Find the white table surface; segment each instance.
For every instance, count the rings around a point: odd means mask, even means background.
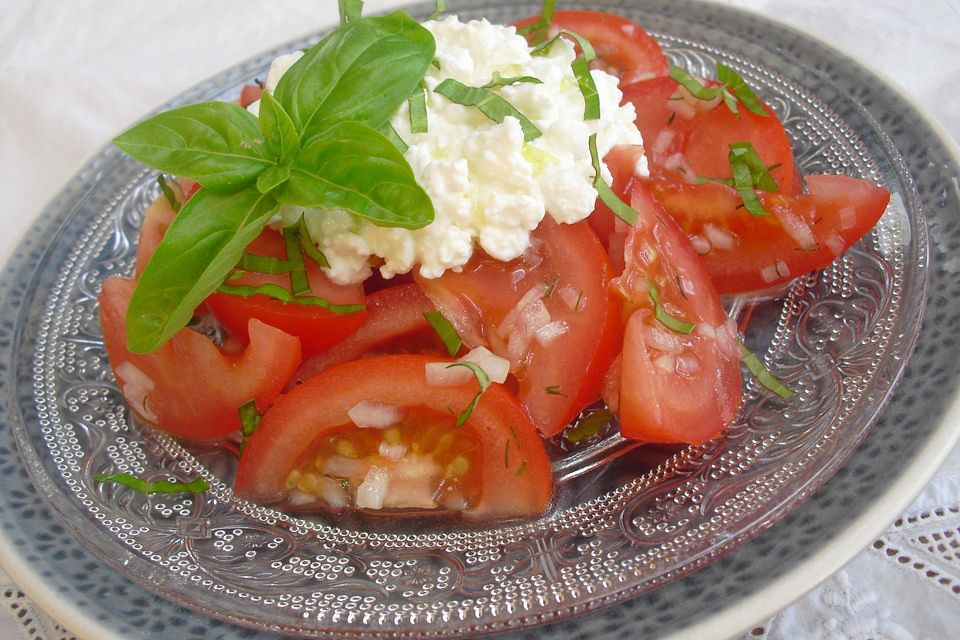
[[[335,22],[337,13],[335,0],[222,0],[110,1],[0,0],[0,230],[0,262],[5,260],[45,204],[90,156],[112,137],[151,110],[195,84],[251,56]],[[940,541],[939,572],[960,584],[960,450],[955,452],[903,519],[878,536],[878,541],[811,593],[769,621],[759,621],[746,638],[884,638],[895,639],[960,637],[960,593],[911,568],[925,541]],[[807,31],[883,75],[928,110],[955,140],[960,140],[960,0],[849,0],[724,0]],[[0,637],[50,640],[70,635],[55,628],[40,613],[32,627],[0,610]],[[15,585],[4,590],[6,575],[0,571],[0,598],[30,608],[30,599],[17,599]],[[367,10],[373,12],[404,4],[406,0],[367,0]],[[899,554],[885,553],[895,543]],[[918,554],[910,554],[912,540]]]

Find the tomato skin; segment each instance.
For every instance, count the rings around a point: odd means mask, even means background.
[[[808,194],[792,196],[759,192],[760,200],[771,215],[755,216],[745,211],[735,190],[720,184],[690,185],[655,179],[642,181],[689,236],[705,237],[710,223],[735,240],[735,249],[727,250],[713,246],[701,259],[719,293],[734,293],[758,290],[787,282],[808,272],[826,267],[875,225],[889,202],[889,192],[869,181],[842,176],[826,175],[806,176]],[[808,228],[815,245],[804,247],[785,229],[781,221],[782,215],[792,215]]]
[[[741,402],[742,378],[739,362],[739,346],[707,273],[683,232],[642,185],[637,185],[630,203],[640,215],[626,242],[626,271],[613,282],[623,299],[624,311],[628,316],[620,365],[617,413],[623,436],[645,442],[698,444],[718,436],[736,415]],[[655,319],[647,282],[656,288],[662,308],[674,318],[697,325],[686,335],[673,331]]]
[[[117,373],[123,363],[131,364],[152,380],[154,387],[146,395],[149,410],[135,402],[130,402],[132,408],[149,422],[176,437],[197,441],[219,439],[241,428],[238,407],[253,398],[262,412],[279,394],[300,363],[299,339],[255,320],[250,321],[250,345],[240,353],[225,353],[204,336],[190,329],[183,329],[155,351],[145,354],[135,354],[128,351],[125,321],[128,305],[135,286],[134,280],[112,276],[105,281],[99,298],[102,328],[108,356],[118,382],[124,387],[130,382]]]
[[[207,298],[208,307],[220,323],[243,343],[247,341],[247,326],[250,319],[254,318],[300,338],[302,351],[305,358],[334,346],[356,331],[365,322],[366,310],[345,314],[336,313],[320,307],[283,302],[264,295],[255,295],[247,298],[216,292]],[[337,304],[364,304],[363,284],[338,285],[329,280],[316,263],[307,259],[306,264],[311,290],[310,295],[316,295]],[[250,253],[285,259],[286,254],[281,233],[268,228],[247,248]],[[248,272],[229,284],[256,286],[272,283],[290,290],[290,277],[286,274],[264,274]]]
[[[635,122],[643,136],[652,176],[683,183],[695,183],[697,177],[729,179],[733,176],[729,163],[729,144],[737,142],[749,142],[762,160],[779,186],[777,192],[788,195],[801,194],[802,185],[789,138],[780,120],[768,105],[763,104],[766,116],[755,114],[740,105],[736,115],[720,100],[709,103],[693,100],[700,108],[690,107],[687,102],[678,98],[685,90],[671,77],[659,77],[624,86],[624,102],[632,102],[637,114]],[[707,86],[718,86],[717,82],[707,80]]]
[[[620,78],[621,84],[639,81],[646,78],[666,75],[670,65],[658,42],[640,26],[621,16],[596,11],[578,10],[561,10],[554,13],[550,28],[551,33],[560,30],[569,30],[587,39],[595,49],[597,58],[608,71]],[[525,27],[541,17],[537,15],[519,21],[514,24],[517,28]]]
[[[342,342],[328,350],[316,354],[305,361],[294,377],[297,384],[337,363],[386,353],[414,352],[442,357],[448,354],[442,342],[423,314],[436,309],[416,283],[412,282],[376,291],[366,297],[367,319],[358,330]]]
[[[505,263],[477,254],[460,273],[449,271],[437,279],[416,278],[424,292],[455,327],[468,347],[485,346],[495,353],[512,361],[520,399],[543,434],[549,436],[558,433],[584,408],[598,398],[604,374],[619,350],[621,333],[618,305],[610,290],[611,267],[603,248],[587,223],[559,224],[547,215],[532,235],[533,248],[520,259]],[[519,354],[512,351],[511,340],[524,334],[521,320],[511,321],[518,316],[517,306],[528,292],[545,283],[552,283],[554,293],[542,299],[552,321],[563,320],[567,329],[546,344],[528,336],[527,350]]]
[[[135,278],[140,276],[176,215],[175,211],[167,198],[161,194],[146,208],[139,232],[135,268]]]
[[[427,363],[447,360],[420,355],[386,355],[337,364],[292,390],[275,403],[247,444],[241,458],[234,489],[235,495],[263,503],[275,502],[284,496],[286,477],[326,434],[351,421],[346,412],[362,401],[374,401],[400,407],[418,406],[445,412],[451,407],[466,407],[479,389],[475,379],[455,387],[432,386],[426,383],[425,367]],[[465,512],[468,517],[489,518],[521,516],[541,513],[549,502],[552,492],[551,468],[542,442],[516,398],[499,385],[493,384],[486,391],[462,429],[470,429],[479,437],[482,449],[479,454],[482,473],[480,499]],[[528,461],[519,477],[516,468],[503,465],[504,447],[507,442],[520,444],[516,459]]]

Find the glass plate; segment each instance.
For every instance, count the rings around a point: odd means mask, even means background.
[[[756,304],[748,341],[799,394],[786,403],[750,386],[744,413],[724,440],[680,451],[624,448],[615,438],[582,450],[555,451],[559,492],[548,514],[536,520],[485,526],[429,522],[307,521],[230,498],[231,459],[215,449],[187,449],[133,421],[112,381],[99,337],[95,301],[99,284],[108,273],[129,270],[142,209],[157,194],[150,173],[109,147],[89,162],[38,222],[35,238],[52,238],[48,248],[28,240],[7,272],[13,276],[5,286],[4,385],[11,400],[9,423],[38,490],[82,543],[125,577],[173,601],[221,619],[256,628],[309,636],[376,637],[407,634],[430,637],[521,628],[623,601],[704,566],[767,529],[831,476],[862,440],[889,398],[918,334],[928,275],[927,230],[923,213],[956,211],[955,194],[938,190],[954,165],[933,132],[878,80],[806,38],[767,21],[719,7],[679,2],[644,4],[608,2],[591,4],[633,17],[658,34],[674,61],[703,74],[719,60],[737,68],[779,112],[795,140],[803,172],[841,172],[877,180],[895,194],[879,227],[827,271],[802,279],[780,300]],[[189,477],[202,473],[214,487],[202,497],[141,496],[92,482],[92,474],[106,468]],[[235,96],[243,82],[262,73],[275,51],[224,73],[180,97],[175,104]],[[451,3],[450,11],[505,22],[536,11],[536,3]],[[951,385],[956,367],[942,352],[923,355],[942,364],[927,377]],[[959,315],[955,297],[935,309],[938,326],[952,326]],[[648,622],[667,623],[654,592]],[[957,234],[956,228],[937,225],[938,242]],[[4,515],[17,512],[15,499],[4,504]],[[744,300],[733,300],[733,313],[744,309]],[[895,438],[885,446],[911,448]],[[598,463],[616,457],[599,472]]]

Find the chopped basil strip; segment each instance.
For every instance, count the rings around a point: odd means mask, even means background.
[[[564,397],[568,397],[567,394],[560,391],[560,385],[553,385],[545,388],[545,391],[547,394],[560,396]]]
[[[682,86],[695,98],[700,100],[709,101],[714,99],[723,92],[723,87],[706,87],[696,78],[680,67],[671,67],[668,73],[669,77],[675,80]]]
[[[435,7],[434,11],[428,16],[427,20],[435,20],[442,14],[445,9],[445,0],[436,0]]]
[[[307,277],[306,268],[301,249],[299,235],[297,228],[293,227],[284,227],[282,232],[287,258],[287,262],[290,266],[290,280],[292,293],[296,296],[301,296],[311,291],[311,286]]]
[[[403,153],[407,151],[409,147],[388,121],[379,130],[383,135]]]
[[[510,441],[506,439],[504,450],[504,467],[509,467],[509,453]]]
[[[426,133],[428,130],[428,120],[426,102],[426,88],[421,84],[407,100],[409,111],[410,128],[412,133]]]
[[[457,427],[461,427],[469,418],[483,394],[491,383],[489,376],[480,366],[471,362],[462,361],[449,364],[447,368],[459,366],[466,367],[472,371],[480,387],[480,389],[465,409],[458,415],[457,422]]]
[[[94,475],[93,479],[99,483],[111,482],[122,485],[144,494],[165,493],[182,493],[187,492],[195,494],[201,494],[210,488],[208,484],[201,476],[189,482],[163,480],[150,482],[129,473],[108,474],[100,473]]]
[[[565,35],[574,39],[579,45],[583,53],[583,57],[575,59],[571,66],[577,81],[585,102],[583,120],[594,120],[600,118],[600,107],[598,90],[591,74],[588,63],[595,59],[596,55],[594,48],[587,39],[571,31],[561,30],[556,36],[534,48],[531,52],[531,56],[536,55],[546,55],[554,43]]]
[[[524,140],[528,142],[541,136],[541,132],[532,122],[505,99],[497,94],[483,88],[468,86],[452,78],[447,78],[433,90],[456,104],[475,107],[491,120],[497,123],[502,123],[507,116],[515,117],[519,122],[524,135]]]
[[[481,88],[488,89],[524,83],[531,84],[543,84],[541,80],[535,77],[531,76],[502,77],[498,71],[494,71],[492,78],[488,83],[484,84]]]
[[[241,428],[242,440],[239,449],[241,455],[247,443],[262,420],[262,415],[256,406],[255,400],[250,400],[239,407],[238,410],[241,421]]]
[[[360,19],[363,7],[363,0],[338,0],[340,19],[340,24],[343,25],[348,22]]]
[[[222,293],[247,298],[256,295],[264,295],[286,303],[293,303],[308,306],[318,306],[338,314],[346,314],[358,312],[364,309],[364,305],[335,304],[319,296],[305,295],[294,296],[291,292],[278,285],[272,284],[267,284],[256,286],[222,284],[217,290]]]
[[[719,62],[716,66],[718,80],[726,86],[727,88],[747,110],[757,115],[764,116],[769,116],[768,112],[763,107],[762,103],[742,77],[731,68]],[[737,111],[730,109],[735,113]]]
[[[318,248],[314,242],[305,221],[305,216],[301,214],[297,226],[301,247],[304,252],[309,257],[321,267],[330,268],[329,263],[325,256]]]
[[[628,224],[633,225],[639,217],[639,213],[618,197],[602,178],[601,166],[596,142],[597,134],[593,133],[589,139],[589,148],[595,175],[593,185],[596,190],[601,201],[618,217]]]
[[[428,322],[440,338],[450,355],[455,356],[459,350],[462,344],[462,340],[456,330],[446,317],[440,311],[428,311],[423,314]]]
[[[651,281],[648,278],[646,282],[648,293],[654,304],[654,316],[659,322],[668,328],[678,333],[686,335],[690,334],[696,326],[694,323],[686,322],[672,316],[662,308],[658,292]]]
[[[556,0],[544,0],[541,12],[540,18],[528,25],[524,27],[517,29],[517,34],[525,36],[537,32],[546,30],[551,24],[555,8]]]
[[[733,179],[733,186],[737,191],[747,210],[753,215],[770,215],[764,208],[756,194],[755,187],[767,191],[776,191],[777,184],[768,171],[751,144],[747,142],[730,143],[728,157]]]
[[[168,180],[166,176],[162,173],[157,176],[158,184],[163,194],[175,212],[179,212],[184,198],[184,194],[179,184],[176,180]]]
[[[759,358],[747,348],[743,342],[738,339],[741,350],[741,359],[743,363],[754,377],[766,388],[782,398],[789,398],[795,395],[795,392],[779,380],[770,372]]]
[[[575,443],[595,435],[613,418],[613,414],[607,408],[593,413],[581,420],[574,426],[568,428],[565,433],[565,438],[568,442]]]
[[[290,264],[287,262],[274,257],[258,255],[245,252],[242,256],[236,267],[239,270],[264,274],[285,274],[290,272]]]
[[[519,476],[523,476],[524,473],[528,463],[528,461],[524,459],[518,467],[515,475],[519,477]]]

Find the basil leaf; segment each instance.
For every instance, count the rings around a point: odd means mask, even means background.
[[[680,67],[671,67],[668,73],[669,77],[673,79],[686,89],[695,98],[700,100],[709,101],[717,97],[723,91],[723,87],[706,87],[696,78]],[[731,110],[735,113],[737,113],[735,106]]]
[[[196,181],[208,189],[223,192],[238,189],[248,184],[273,163],[266,156],[256,118],[246,110],[234,104],[223,102],[204,102],[175,109],[155,115],[134,126],[114,139],[115,144],[132,157],[161,171]]]
[[[564,435],[565,439],[571,443],[575,443],[595,435],[606,425],[612,420],[613,415],[607,408],[593,413],[579,421],[576,425],[567,429]]]
[[[300,151],[300,141],[298,132],[290,117],[283,108],[270,93],[265,91],[261,94],[259,112],[259,125],[263,135],[264,141],[271,154],[282,163],[287,162]]]
[[[730,143],[729,148],[732,153],[749,168],[752,182],[755,187],[764,191],[771,192],[776,191],[778,187],[776,180],[774,179],[751,143],[747,141]]]
[[[777,185],[754,149],[749,142],[731,143],[729,149],[728,159],[733,177],[733,185],[749,213],[760,216],[771,214],[763,208],[754,188],[757,187],[770,192],[776,190]]]
[[[430,198],[416,182],[412,170],[400,152],[385,136],[374,129],[358,122],[344,122],[320,132],[305,142],[293,164],[290,178],[276,193],[280,202],[302,206],[329,208],[340,207],[381,225],[409,228],[420,228],[433,221],[434,211]]]
[[[400,105],[417,88],[434,56],[436,46],[432,34],[402,11],[387,16],[353,20],[333,32],[309,50],[280,79],[274,96],[290,116],[300,134],[301,140],[306,140],[324,128],[343,121],[354,120],[376,128],[386,123]]]
[[[502,123],[507,116],[513,116],[518,120],[524,135],[524,140],[528,142],[541,136],[541,132],[532,122],[505,99],[497,94],[483,88],[468,86],[452,78],[447,78],[435,88],[434,92],[444,96],[452,102],[465,106],[471,106],[475,107],[491,120],[497,123]]]
[[[303,296],[312,290],[308,278],[301,248],[298,227],[286,227],[282,229],[282,233],[287,261],[290,267],[289,275],[292,293],[296,296]]]
[[[266,170],[257,178],[256,185],[258,191],[265,194],[270,192],[284,183],[290,177],[290,170],[289,166],[279,166],[275,165]]]
[[[363,304],[337,304],[318,296],[308,295],[294,295],[288,290],[276,284],[267,284],[256,286],[221,284],[217,289],[219,292],[243,298],[247,298],[257,295],[263,295],[287,303],[299,304],[306,306],[317,306],[337,314],[348,314],[360,311],[365,308]]]
[[[494,71],[492,78],[488,83],[484,84],[481,88],[488,89],[517,84],[521,83],[536,84],[543,84],[541,80],[535,77],[531,76],[502,77],[498,71]]]
[[[412,133],[426,133],[428,130],[428,119],[426,103],[426,89],[421,84],[407,100],[409,111],[409,116],[410,128]]]
[[[449,364],[446,368],[461,366],[468,368],[474,375],[479,385],[480,389],[468,405],[458,416],[456,426],[460,427],[467,421],[477,405],[482,395],[491,384],[491,380],[488,374],[478,365],[474,363],[466,361],[460,361]]]
[[[428,311],[423,314],[425,318],[440,338],[450,355],[455,356],[462,345],[462,340],[456,330],[447,318],[440,311]]]
[[[195,494],[200,494],[210,489],[208,484],[201,476],[190,482],[174,481],[165,480],[150,482],[129,473],[122,473],[110,474],[98,473],[92,477],[97,483],[111,482],[122,485],[144,494],[163,493],[182,493],[187,492]]]
[[[659,293],[651,281],[647,279],[646,284],[648,293],[654,305],[654,315],[657,320],[669,329],[681,334],[688,335],[692,332],[696,325],[676,318],[663,309],[660,303]]]
[[[757,115],[764,116],[769,116],[768,112],[764,108],[762,103],[749,86],[733,69],[721,63],[717,63],[716,67],[718,80],[726,86],[727,88],[747,110]],[[738,113],[732,107],[731,111]]]
[[[591,159],[595,174],[593,186],[597,190],[599,199],[616,215],[627,224],[634,225],[640,214],[629,205],[620,199],[612,189],[603,179],[597,145],[597,133],[592,133],[588,142]]]
[[[239,448],[239,454],[242,455],[244,449],[250,438],[261,423],[262,415],[256,406],[255,400],[250,400],[238,408],[238,412],[241,420],[241,433],[242,439]]]
[[[795,395],[795,392],[784,384],[772,374],[758,357],[747,348],[743,342],[738,339],[741,350],[741,360],[753,376],[766,388],[782,398],[789,398]]]
[[[382,134],[403,153],[407,151],[409,147],[389,122],[387,122],[377,130]]]
[[[270,256],[266,256],[244,252],[236,266],[238,270],[253,272],[263,274],[286,274],[290,272],[291,268],[290,264],[286,261]]]
[[[330,265],[324,254],[320,251],[314,242],[307,226],[304,215],[302,213],[297,224],[300,242],[303,252],[321,267],[329,268]]]
[[[361,18],[363,6],[363,0],[338,0],[338,5],[340,17],[340,24],[343,25],[351,21],[357,20]]]
[[[243,254],[246,247],[260,232],[276,211],[276,200],[252,187],[230,194],[220,194],[202,188],[187,201],[168,229],[150,261],[141,275],[129,305],[126,322],[129,349],[136,353],[146,353],[160,346],[191,320],[195,308],[218,287]]]

